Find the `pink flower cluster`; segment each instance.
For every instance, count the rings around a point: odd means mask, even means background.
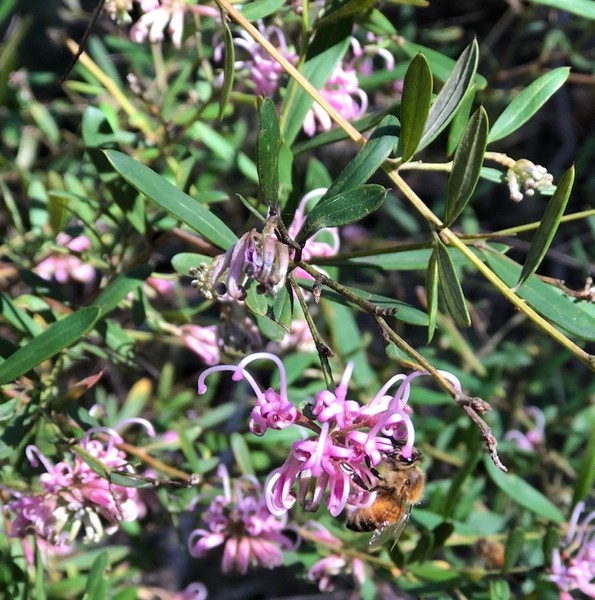
[[[26,454],[31,464],[35,467],[41,463],[46,470],[39,478],[43,493],[34,495],[18,495],[17,499],[7,505],[7,509],[13,516],[9,529],[9,536],[23,538],[30,534],[57,547],[73,543],[81,528],[85,531],[84,541],[99,541],[104,531],[110,534],[116,530],[119,522],[134,520],[144,508],[139,499],[137,489],[112,484],[102,477],[77,454],[73,454],[73,461],[62,461],[54,464],[35,446],[31,445],[26,448]],[[80,448],[107,469],[116,469],[120,472],[133,472],[125,453],[117,448],[116,443],[124,441],[114,429],[99,427],[87,431],[80,443]],[[139,422],[146,427],[150,435],[154,435],[152,426],[142,419],[131,419],[122,423]],[[91,438],[97,434],[102,434],[107,441]]]
[[[353,364],[349,363],[340,382],[334,391],[324,390],[316,394],[308,415],[298,410],[288,398],[286,374],[279,357],[263,352],[246,357],[236,366],[225,365],[208,368],[198,378],[198,394],[206,392],[205,378],[215,371],[232,371],[235,382],[244,379],[251,385],[257,399],[250,418],[250,429],[254,434],[263,435],[267,429],[282,429],[295,424],[310,430],[315,435],[293,442],[288,458],[283,465],[270,474],[265,485],[266,502],[271,514],[282,516],[297,502],[307,511],[317,511],[328,489],[326,504],[331,515],[338,516],[347,505],[351,507],[366,507],[374,500],[375,493],[370,490],[378,483],[374,467],[380,464],[384,456],[394,451],[395,444],[402,445],[401,454],[406,457],[411,456],[414,442],[414,432],[408,400],[412,380],[426,373],[418,372],[392,377],[368,403],[363,406],[347,397]],[[270,388],[263,392],[245,367],[257,359],[270,359],[280,370],[280,393]],[[461,387],[457,379],[449,373],[441,372],[460,393]],[[397,383],[399,384],[393,395],[387,392]],[[297,493],[292,490],[297,483]]]
[[[55,279],[59,284],[64,284],[71,280],[77,281],[87,285],[91,284],[95,278],[95,270],[92,266],[81,259],[80,255],[86,251],[91,247],[91,243],[88,237],[83,235],[73,238],[62,231],[56,238],[56,245],[65,248],[68,252],[53,253],[38,263],[33,270],[41,277],[49,281]]]
[[[590,598],[595,598],[595,529],[592,524],[595,520],[595,511],[590,512],[579,525],[578,521],[585,508],[584,502],[578,502],[572,514],[567,534],[562,543],[562,548],[553,550],[550,579],[559,587],[561,600],[572,600],[573,596],[570,592],[574,590],[578,590]]]
[[[223,544],[222,571],[226,573],[237,570],[244,575],[250,567],[260,566],[270,568],[282,565],[282,551],[294,548],[294,542],[282,532],[287,529],[286,518],[272,515],[267,508],[263,498],[260,484],[253,477],[245,476],[236,480],[233,492],[227,470],[222,464],[217,471],[223,483],[223,494],[215,496],[203,517],[206,528],[194,530],[189,536],[188,547],[191,555],[198,558],[205,556],[210,550]]]

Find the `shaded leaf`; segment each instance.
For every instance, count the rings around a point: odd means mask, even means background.
[[[170,183],[151,169],[122,153],[114,150],[106,150],[104,154],[117,172],[135,188],[172,215],[199,233],[206,239],[221,248],[225,249],[236,242],[237,238],[227,225],[199,203]]]
[[[83,448],[79,445],[73,445],[72,449],[81,459],[84,463],[88,465],[92,470],[102,478],[107,480],[110,475],[110,469],[100,460],[88,452]]]
[[[425,286],[427,302],[428,316],[428,335],[427,342],[430,343],[435,332],[438,309],[438,284],[437,251],[435,248],[429,260],[426,272],[426,282]]]
[[[590,435],[586,448],[582,452],[580,463],[577,470],[576,480],[574,484],[572,506],[576,506],[578,502],[586,500],[589,494],[593,490],[593,486],[595,479],[595,435]]]
[[[489,457],[484,457],[484,464],[488,474],[497,487],[515,502],[524,508],[545,519],[558,523],[564,523],[564,517],[560,510],[546,497],[518,476],[512,473],[505,473],[496,467]]]
[[[245,439],[239,432],[232,432],[230,439],[230,444],[236,464],[243,475],[255,475],[254,467],[251,460],[251,454]]]
[[[503,572],[507,573],[516,563],[522,554],[525,537],[525,530],[521,527],[516,527],[509,533],[505,546],[505,559],[504,561]]]
[[[523,286],[517,291],[518,296],[522,298],[534,309],[549,320],[562,327],[568,332],[584,340],[595,341],[595,306],[570,298],[561,290],[551,285],[545,283],[535,276],[530,276]],[[506,285],[513,287],[518,278],[522,267],[510,259],[497,253],[487,251],[483,253],[489,266]]]
[[[95,306],[88,306],[52,324],[45,330],[17,350],[0,365],[0,385],[9,383],[77,341],[92,327],[99,313],[99,308]]]
[[[570,67],[559,67],[545,74],[532,83],[516,96],[499,117],[494,124],[488,138],[488,144],[502,138],[506,137],[526,123],[547,101],[563,84],[569,76]]]
[[[402,92],[400,117],[402,130],[401,134],[402,162],[407,162],[414,154],[422,137],[429,111],[433,84],[432,75],[427,61],[421,53],[414,57],[405,75]]]
[[[386,198],[387,190],[382,186],[374,184],[368,184],[325,199],[324,203],[319,202],[308,214],[302,226],[295,239],[297,243],[303,243],[310,237],[322,229],[328,227],[335,227],[357,222],[380,207]]]
[[[116,307],[123,298],[143,284],[152,272],[151,265],[140,265],[125,273],[119,275],[106,287],[99,294],[94,301],[96,305],[100,308],[100,313],[99,318],[103,318]]]
[[[388,115],[381,122],[374,131],[364,146],[358,153],[344,168],[319,201],[316,208],[329,202],[334,196],[357,188],[366,182],[382,165],[397,143],[400,130],[398,120],[393,115]]]
[[[595,3],[591,0],[572,0],[572,2],[568,2],[567,0],[527,0],[530,2],[552,7],[560,10],[569,12],[588,19],[595,19]]]
[[[571,193],[574,179],[574,167],[570,167],[561,178],[552,197],[548,202],[542,218],[532,240],[517,286],[518,287],[522,286],[529,276],[535,272],[548,250],[562,218]]]
[[[259,19],[262,19],[274,13],[285,4],[285,0],[254,0],[256,1],[251,1],[241,6],[241,13],[250,21],[255,21]]]
[[[86,600],[106,600],[108,589],[108,580],[106,576],[106,571],[108,564],[108,553],[104,551],[99,554],[92,566],[88,576],[86,587]]]
[[[283,287],[279,291],[273,303],[272,310],[273,317],[277,322],[288,330],[290,329],[292,320],[293,310],[293,294],[288,291],[287,287]]]
[[[275,206],[278,200],[279,184],[279,155],[281,143],[279,124],[275,107],[271,99],[265,98],[260,106],[259,112],[260,122],[260,128],[257,140],[257,166],[261,195],[265,203],[269,206]]]
[[[455,153],[452,169],[448,179],[445,214],[445,224],[448,228],[465,208],[478,182],[485,152],[489,127],[487,114],[481,106],[471,117],[465,129],[460,143]]]
[[[253,281],[249,286],[247,290],[247,295],[245,301],[247,307],[254,313],[258,315],[263,316],[267,313],[268,309],[266,298],[264,294],[258,294],[256,290],[256,286]]]
[[[337,23],[349,17],[353,17],[366,11],[372,7],[375,0],[336,0],[331,2],[326,2],[324,9],[324,15],[316,21],[315,26],[319,27]]]
[[[510,590],[508,582],[504,579],[491,579],[489,582],[489,596],[490,600],[509,600],[510,596]]]
[[[221,23],[223,27],[224,35],[224,59],[223,72],[224,76],[219,99],[218,119],[222,121],[227,104],[232,91],[235,73],[235,49],[233,41],[233,37],[226,18],[222,14]]]
[[[460,327],[469,327],[471,322],[465,299],[457,273],[447,248],[438,238],[437,240],[437,262],[439,283],[446,306],[455,323]]]
[[[478,59],[478,46],[475,39],[463,52],[457,61],[451,73],[430,109],[423,135],[418,148],[420,149],[430,144],[450,122],[473,81],[476,72]]]
[[[110,482],[114,485],[130,488],[141,489],[152,487],[155,486],[151,483],[142,479],[133,478],[128,474],[124,473],[112,472],[109,476]]]
[[[476,85],[471,85],[460,104],[451,122],[448,138],[447,147],[447,155],[452,156],[459,145],[463,132],[467,125],[472,106],[476,93]]]

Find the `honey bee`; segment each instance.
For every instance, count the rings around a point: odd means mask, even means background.
[[[369,491],[376,491],[376,498],[369,507],[356,509],[348,517],[346,523],[347,528],[359,532],[365,532],[374,531],[369,543],[371,549],[378,548],[390,539],[394,539],[395,544],[406,525],[413,505],[421,499],[425,483],[425,475],[418,465],[422,457],[420,452],[414,449],[411,458],[402,457],[400,449],[387,456],[385,464],[385,471],[382,482]]]

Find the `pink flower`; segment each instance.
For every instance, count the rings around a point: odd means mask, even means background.
[[[257,43],[243,30],[234,39],[234,43],[237,47],[246,51],[249,57],[244,60],[235,61],[235,71],[246,70],[250,79],[255,95],[271,96],[278,90],[281,77],[285,74],[283,68]],[[263,23],[259,20],[258,25],[259,30],[268,41],[272,43],[283,56],[293,64],[298,60],[295,52],[289,49],[284,34],[278,27],[272,26],[263,27]],[[214,56],[215,60],[222,61],[223,45],[218,45],[215,49]]]
[[[545,436],[545,417],[542,411],[536,407],[530,406],[525,408],[525,414],[533,417],[535,421],[535,426],[524,433],[518,430],[511,430],[506,433],[505,439],[512,441],[521,449],[527,451],[533,451],[544,444]]]
[[[186,587],[183,591],[175,593],[173,598],[176,600],[206,600],[208,595],[206,586],[200,582],[193,582]]]
[[[294,547],[292,540],[282,533],[286,528],[286,519],[272,515],[268,510],[264,502],[260,485],[256,480],[248,476],[236,480],[233,494],[228,473],[224,466],[220,466],[218,472],[223,482],[223,494],[215,497],[203,517],[207,529],[196,529],[189,535],[188,546],[191,555],[198,558],[205,556],[210,550],[223,544],[222,572],[238,571],[244,575],[250,567],[260,566],[271,568],[278,566],[283,562],[282,550],[288,550]]]
[[[223,254],[216,256],[210,265],[202,264],[197,268],[191,269],[190,274],[197,278],[190,283],[207,299],[217,298],[223,302],[243,301],[247,294],[247,288],[252,281],[257,281],[257,294],[271,293],[274,297],[285,283],[289,262],[289,249],[276,238],[277,217],[268,217],[260,234],[255,228],[245,234]]]
[[[136,23],[130,28],[130,37],[134,42],[143,43],[148,37],[151,43],[163,42],[165,29],[168,25],[168,31],[176,48],[180,48],[182,44],[185,11],[216,18],[219,14],[215,8],[198,5],[190,5],[184,0],[138,0],[144,13]]]
[[[10,536],[19,537],[31,534],[56,546],[72,543],[80,530],[84,527],[86,541],[98,541],[105,530],[109,534],[115,531],[119,522],[136,519],[143,507],[138,497],[138,492],[135,488],[116,485],[103,478],[82,459],[81,455],[74,453],[71,461],[64,460],[54,464],[35,446],[31,445],[26,447],[26,454],[33,467],[41,463],[46,470],[39,479],[44,494],[27,496],[19,494],[18,498],[7,506],[14,516],[10,529]],[[114,429],[99,427],[87,431],[79,444],[81,449],[108,470],[116,470],[121,473],[134,472],[125,453],[117,448],[115,444],[123,440]],[[150,434],[154,435],[153,429],[148,422],[141,419],[129,419],[120,425],[136,422],[146,426]],[[90,438],[96,432],[108,436],[108,442]]]
[[[218,342],[217,326],[214,325],[202,327],[197,325],[187,324],[179,327],[179,332],[183,337],[184,345],[197,354],[205,364],[210,366],[218,364],[221,360]]]
[[[375,468],[382,460],[384,455],[394,453],[395,443],[402,445],[401,455],[406,458],[411,457],[413,451],[414,433],[408,402],[411,381],[425,373],[419,372],[392,377],[366,405],[347,399],[348,385],[354,364],[349,363],[341,380],[335,391],[324,390],[316,394],[308,416],[295,408],[288,398],[285,370],[279,358],[266,352],[248,356],[235,367],[227,365],[209,368],[200,375],[198,382],[198,394],[206,392],[205,377],[216,371],[231,370],[235,381],[246,379],[258,397],[251,415],[250,429],[258,435],[263,435],[267,428],[280,429],[296,423],[316,434],[294,442],[285,464],[270,474],[265,485],[266,502],[271,513],[279,516],[285,514],[297,501],[307,511],[317,510],[329,489],[326,504],[331,515],[338,516],[347,504],[352,507],[368,506],[376,496],[371,490],[377,483]],[[280,372],[280,394],[270,388],[264,393],[245,369],[252,360],[267,358],[275,362]],[[446,372],[440,372],[461,392],[460,384],[454,376]],[[386,392],[396,383],[400,383],[393,396]],[[297,494],[292,490],[297,483]]]
[[[33,270],[42,278],[48,280],[55,279],[58,283],[64,284],[71,280],[77,281],[87,285],[93,283],[95,276],[95,269],[89,264],[80,259],[80,255],[91,247],[91,242],[87,236],[78,236],[73,238],[62,231],[56,238],[56,245],[65,247],[69,252],[54,253],[41,261],[36,266]]]
[[[585,507],[584,502],[579,502],[573,511],[566,536],[562,543],[561,549],[555,549],[552,556],[551,573],[549,577],[559,588],[561,599],[572,599],[571,591],[578,590],[590,598],[595,598],[595,540],[595,530],[590,525],[595,519],[595,511],[589,513],[579,527],[578,522],[579,518]]]

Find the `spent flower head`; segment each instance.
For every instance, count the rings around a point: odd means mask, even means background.
[[[375,492],[371,491],[378,481],[374,467],[381,463],[383,457],[394,452],[395,444],[402,446],[400,451],[402,456],[411,458],[415,435],[408,402],[411,382],[425,373],[416,371],[408,375],[397,375],[391,378],[367,404],[362,405],[346,396],[354,364],[349,363],[335,391],[323,390],[316,394],[307,414],[297,409],[288,397],[287,382],[284,366],[277,356],[263,352],[246,357],[237,366],[223,365],[205,370],[198,379],[198,394],[206,392],[205,378],[213,372],[228,370],[233,372],[232,380],[246,379],[257,397],[250,419],[250,430],[257,435],[264,435],[267,429],[283,429],[292,425],[299,425],[314,434],[294,442],[285,463],[270,474],[265,485],[265,498],[270,511],[276,515],[283,515],[297,502],[307,511],[316,511],[329,491],[325,502],[331,515],[336,516],[346,507],[366,507],[375,499]],[[280,392],[269,388],[263,391],[245,367],[256,359],[269,359],[278,366],[280,374]],[[446,372],[440,372],[461,392],[460,384],[454,376]],[[395,384],[399,385],[393,394],[387,393]]]
[[[510,198],[516,202],[520,202],[525,196],[533,196],[536,189],[540,189],[549,188],[553,183],[553,176],[548,172],[546,168],[540,165],[536,165],[528,159],[521,159],[516,161],[512,167],[508,169],[506,177],[507,177],[510,194]]]
[[[214,497],[203,516],[205,527],[192,531],[188,539],[188,547],[191,555],[198,558],[205,556],[212,549],[223,544],[222,572],[238,571],[243,574],[251,567],[273,568],[282,564],[283,556],[282,551],[292,549],[296,543],[283,532],[287,529],[285,517],[271,514],[264,501],[260,484],[253,477],[244,476],[234,481],[233,487],[226,468],[221,464],[217,472],[223,483],[223,493]]]

